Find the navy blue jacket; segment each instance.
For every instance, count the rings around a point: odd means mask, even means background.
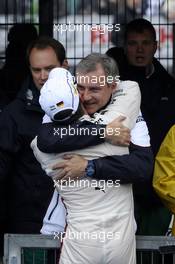
[[[16,99],[7,106],[4,109],[0,116],[0,213],[0,233],[6,232],[17,233],[39,233],[46,210],[51,198],[53,190],[53,185],[51,180],[45,174],[36,160],[30,147],[30,143],[37,133],[42,121],[43,113],[38,103],[39,93],[30,78],[28,79]]]

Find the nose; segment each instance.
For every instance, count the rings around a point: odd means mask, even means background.
[[[143,52],[143,48],[142,44],[138,44],[137,47],[137,51],[139,52]]]
[[[46,70],[42,69],[40,73],[40,76],[41,80],[45,80],[44,81],[48,79],[48,72]]]
[[[91,95],[89,91],[85,89],[82,93],[81,91],[81,98],[82,102],[85,102],[90,100],[91,99]]]

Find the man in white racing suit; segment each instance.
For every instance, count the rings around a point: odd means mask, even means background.
[[[90,178],[75,181],[67,185],[65,180],[63,184],[56,184],[60,194],[68,211],[67,222],[68,224],[64,240],[60,263],[75,263],[76,255],[76,246],[79,250],[78,256],[81,260],[81,263],[87,263],[87,258],[89,263],[116,263],[135,263],[135,225],[133,211],[132,186],[130,184],[119,186],[118,181],[117,184],[110,182],[103,182],[102,186],[100,181],[93,182]],[[87,118],[90,122],[103,123],[107,124],[119,115],[123,115],[127,117],[126,124],[132,130],[139,112],[140,102],[140,93],[137,83],[127,81],[117,85],[117,91],[116,84],[108,90],[110,96],[106,108]],[[91,147],[81,150],[75,152],[86,157],[92,159],[107,155],[112,155],[117,154],[122,155],[128,153],[127,147],[116,147],[106,142],[95,147]],[[51,112],[47,104],[43,106],[47,100],[53,108],[53,102],[49,102],[47,90],[52,88],[53,96],[57,89],[53,84],[60,82],[59,70],[55,68],[51,73],[48,81],[42,89],[40,102],[43,109],[54,121],[55,113]],[[40,152],[36,147],[35,141],[32,144],[36,157],[41,163],[42,167],[46,170],[47,174],[53,176],[52,166],[58,159],[58,154],[48,154]],[[66,79],[64,79],[58,90],[59,99],[54,104],[58,106],[60,102],[64,102],[64,95],[67,99],[66,92]],[[62,88],[64,89],[63,98],[60,98]],[[87,59],[92,60],[94,55],[90,55]],[[74,234],[74,239],[70,239],[70,234]],[[76,102],[77,95],[75,91],[75,96],[74,101]],[[78,107],[76,103],[76,107],[72,109],[76,111]],[[99,62],[102,71],[103,64]],[[86,115],[80,120],[87,119]],[[60,116],[61,110],[57,110]],[[73,87],[72,83],[68,88]],[[67,107],[65,102],[63,106]],[[104,69],[102,74],[105,75]],[[53,80],[56,75],[55,82]],[[98,250],[100,254],[97,254]]]

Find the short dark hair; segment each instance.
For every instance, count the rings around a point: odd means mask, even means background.
[[[66,58],[66,54],[64,46],[58,41],[50,37],[44,36],[40,36],[42,37],[39,37],[30,43],[27,49],[27,60],[29,64],[29,60],[30,54],[33,48],[40,49],[40,50],[45,49],[49,47],[50,47],[54,50],[58,60],[60,62],[61,66]]]
[[[142,33],[146,30],[150,32],[152,35],[153,40],[156,41],[156,32],[151,22],[147,20],[142,18],[138,18],[138,19],[133,20],[126,25],[125,30],[124,39],[125,43],[126,43],[128,35],[131,32]]]

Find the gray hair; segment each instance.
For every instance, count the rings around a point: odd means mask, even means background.
[[[119,72],[117,64],[112,58],[105,54],[95,53],[91,53],[93,54],[90,54],[81,60],[76,67],[76,73],[83,73],[85,74],[96,70],[97,65],[100,64],[102,67],[105,73],[106,78],[107,77],[110,76],[115,80],[117,75],[119,78]]]

